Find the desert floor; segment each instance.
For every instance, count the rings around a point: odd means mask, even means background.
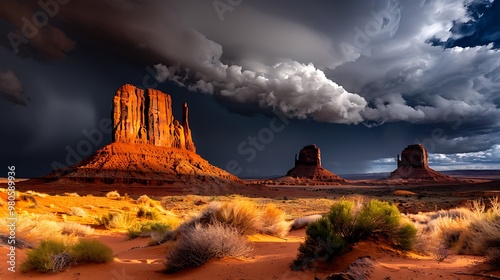
[[[227,201],[237,196],[244,196],[260,204],[273,203],[287,213],[287,220],[313,214],[323,214],[329,211],[333,198],[350,197],[375,198],[395,203],[402,213],[414,213],[466,206],[470,200],[490,197],[500,194],[500,181],[478,181],[467,184],[450,184],[442,186],[415,184],[402,184],[392,185],[388,183],[369,185],[362,182],[341,186],[273,186],[253,185],[224,191],[220,188],[218,195],[205,195],[209,190],[184,191],[180,186],[123,186],[99,184],[61,184],[57,186],[24,182],[17,185],[17,190],[23,192],[30,190],[51,195],[44,197],[36,197],[36,206],[31,202],[17,201],[16,210],[21,214],[54,214],[61,220],[73,221],[95,227],[94,233],[87,238],[96,238],[112,248],[114,253],[114,261],[106,264],[77,265],[57,274],[9,272],[6,265],[8,249],[5,245],[0,245],[0,279],[114,279],[118,280],[147,279],[312,279],[316,277],[324,279],[333,272],[340,272],[361,256],[370,256],[377,261],[371,279],[490,279],[479,274],[500,275],[500,271],[491,271],[484,263],[484,256],[451,255],[442,261],[412,252],[404,253],[373,241],[358,243],[351,252],[337,259],[334,263],[317,267],[307,271],[291,272],[290,265],[297,255],[297,248],[305,237],[305,229],[293,230],[284,238],[256,234],[248,237],[255,247],[249,258],[236,259],[230,258],[212,260],[200,267],[187,269],[173,274],[166,274],[162,272],[165,255],[171,243],[148,247],[149,238],[128,239],[124,231],[110,230],[93,225],[93,217],[111,211],[127,211],[137,206],[133,200],[144,194],[162,202],[162,206],[182,219],[186,219],[200,212],[213,200]],[[71,216],[67,213],[72,205],[87,210],[88,215],[84,217]],[[106,192],[116,190],[123,196],[118,201],[106,198]],[[18,264],[26,257],[27,249],[16,249]],[[3,206],[0,215],[4,217],[8,214]],[[6,184],[0,184],[0,188],[6,188]]]

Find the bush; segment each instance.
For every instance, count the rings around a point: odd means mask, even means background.
[[[69,214],[73,216],[83,217],[87,215],[86,211],[83,209],[79,207],[70,207],[68,215]]]
[[[52,240],[44,240],[35,248],[27,252],[27,260],[21,264],[21,271],[24,272],[35,270],[42,272],[54,272],[54,259],[51,257],[66,252],[66,246],[63,242]]]
[[[169,231],[171,231],[172,227],[168,224],[164,222],[158,221],[159,222],[155,222],[147,221],[149,222],[141,223],[137,223],[130,227],[127,231],[127,236],[131,239],[133,239],[139,237],[146,237],[151,236],[152,233],[155,232],[159,234],[165,233]]]
[[[236,257],[246,256],[252,249],[252,248],[244,237],[240,235],[239,230],[220,224],[212,224],[205,227],[198,224],[190,232],[186,232],[177,242],[174,246],[168,253],[166,259],[166,272],[175,272],[187,267],[195,267],[200,266],[212,258],[222,258],[227,256]]]
[[[62,242],[53,240],[44,240],[40,242],[39,246],[27,252],[27,259],[21,265],[21,271],[24,272],[35,270],[42,272],[58,272],[63,271],[70,267],[71,265],[83,263],[99,263],[108,262],[113,260],[113,252],[109,247],[96,240],[86,240],[80,239],[75,245],[67,246]]]
[[[120,213],[108,213],[96,218],[95,219],[98,225],[104,225],[106,228],[111,229],[126,229],[131,226],[133,222],[133,218],[127,213],[124,214]]]
[[[113,260],[113,253],[112,249],[97,240],[93,239],[89,240],[81,239],[74,245],[70,247],[69,252],[75,262],[79,264],[82,263],[100,263],[109,262]]]
[[[93,233],[94,229],[89,226],[80,224],[75,222],[63,222],[62,225],[61,233],[64,235],[85,236],[86,236]]]
[[[290,228],[290,223],[285,221],[285,213],[281,210],[271,204],[264,206],[266,207],[259,206],[250,201],[244,200],[235,200],[222,203],[214,202],[210,203],[207,208],[200,216],[193,219],[182,224],[179,229],[180,232],[187,231],[196,225],[201,224],[205,225],[210,224],[221,223],[229,227],[235,228],[242,234],[252,234],[257,232],[279,236],[286,235]]]
[[[313,262],[317,260],[326,261],[331,261],[336,257],[345,253],[347,244],[344,238],[343,238],[332,228],[333,226],[327,218],[322,218],[312,223],[307,227],[306,232],[307,237],[304,243],[300,244],[299,249],[299,253],[297,258],[292,265],[292,269],[299,270],[309,266]]]
[[[222,203],[219,207],[213,207],[214,209],[211,216],[214,221],[222,223],[230,227],[237,229],[242,233],[246,234],[255,232],[259,228],[260,224],[259,217],[259,212],[254,202],[243,200],[238,200],[236,201],[231,201]]]
[[[292,265],[292,268],[296,270],[306,268],[313,262],[317,260],[324,261],[332,261],[338,256],[343,254],[359,241],[369,238],[380,238],[404,250],[410,250],[412,247],[416,238],[417,229],[411,224],[402,222],[401,217],[397,207],[386,202],[375,200],[371,200],[365,206],[360,202],[343,200],[335,202],[326,216],[310,224],[307,228],[305,242],[300,245],[297,258]]]
[[[111,191],[106,194],[106,197],[110,199],[116,199],[116,200],[120,199],[120,194],[115,190],[116,191]]]
[[[259,220],[260,220],[261,226],[260,231],[263,233],[278,236],[283,236],[287,234],[290,230],[291,224],[285,220],[286,216],[285,212],[278,208],[273,204],[267,204],[261,212]]]
[[[142,205],[144,206],[140,206],[137,212],[137,217],[140,218],[145,218],[151,220],[155,220],[159,219],[159,215],[158,211],[154,208],[148,207],[150,206],[146,206]]]

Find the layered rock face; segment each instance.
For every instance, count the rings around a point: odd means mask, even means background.
[[[401,153],[401,159],[398,154],[397,161],[397,168],[403,167],[426,168],[428,168],[428,155],[427,151],[423,145],[420,144],[408,145]]]
[[[109,184],[170,185],[201,188],[225,187],[235,185],[241,185],[243,181],[231,174],[212,165],[196,153],[188,118],[188,106],[184,103],[183,110],[182,123],[174,119],[172,113],[172,101],[170,96],[160,91],[152,89],[143,90],[128,84],[119,88],[114,96],[113,117],[113,143],[101,148],[91,156],[74,166],[64,169],[57,170],[45,177],[47,179],[68,179],[74,181],[88,183],[100,182]]]
[[[297,160],[297,154],[296,157],[295,162],[295,166],[302,165],[304,165],[321,166],[321,162],[320,149],[315,146],[317,145],[309,145],[300,150]]]
[[[297,154],[295,157],[295,166],[287,172],[287,176],[295,178],[308,179],[316,181],[336,182],[338,183],[345,182],[345,180],[325,169],[321,165],[321,153],[319,148],[315,145],[309,145],[302,148],[299,153],[297,159]]]
[[[397,169],[393,171],[389,177],[389,179],[403,179],[413,181],[454,181],[456,179],[440,173],[428,167],[428,153],[425,147],[420,144],[412,144],[414,145],[409,145],[402,151],[401,156],[397,155]]]
[[[164,93],[160,91],[152,89],[143,90],[129,84],[126,84],[118,89],[114,97],[113,116],[113,142],[121,143],[146,144],[163,147],[170,147],[188,150],[194,152],[196,151],[189,126],[187,103],[183,107],[183,115],[182,124],[173,118],[172,111],[172,101],[170,95]]]

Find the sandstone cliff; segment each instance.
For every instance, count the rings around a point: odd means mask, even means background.
[[[183,107],[183,115],[182,124],[173,118],[172,111],[172,103],[171,96],[158,90],[152,89],[143,90],[129,84],[126,84],[118,89],[114,97],[113,116],[113,142],[122,143],[150,144],[156,146],[184,149],[194,152],[196,151],[189,126],[187,103]]]
[[[317,181],[338,183],[345,182],[345,180],[322,167],[321,164],[321,154],[320,149],[315,146],[317,145],[308,145],[301,149],[298,155],[295,159],[295,166],[287,172],[287,176],[295,178],[304,179],[308,179]]]
[[[414,145],[409,145],[402,151],[401,156],[397,155],[397,169],[390,174],[389,179],[401,179],[413,181],[455,181],[456,179],[438,172],[428,167],[428,153],[425,147],[420,144],[412,144]]]
[[[114,97],[113,110],[113,143],[102,148],[86,159],[74,166],[64,169],[56,170],[44,178],[49,179],[61,179],[87,183],[99,182],[111,184],[170,185],[193,187],[201,186],[210,188],[214,186],[225,187],[234,183],[238,185],[244,183],[239,178],[227,172],[212,165],[196,153],[188,118],[188,106],[184,103],[183,108],[182,123],[174,119],[172,112],[172,101],[170,96],[158,90],[151,89],[143,90],[127,84],[118,89]]]

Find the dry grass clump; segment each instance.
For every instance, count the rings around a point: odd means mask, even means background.
[[[126,229],[130,227],[133,223],[134,222],[134,218],[128,213],[109,212],[109,213],[96,217],[95,218],[97,225],[104,225],[106,228],[111,229]]]
[[[166,272],[175,272],[187,267],[197,267],[202,265],[212,258],[235,257],[240,257],[245,256],[253,249],[247,241],[245,237],[241,236],[239,230],[220,223],[215,223],[207,226],[197,225],[190,231],[181,236],[175,245],[168,253],[166,257]]]
[[[52,272],[54,273],[63,271],[76,264],[87,263],[101,263],[113,261],[113,253],[111,248],[96,240],[87,240],[81,239],[75,244],[69,246],[60,241],[50,240],[42,240],[37,247],[27,252],[27,258],[21,265],[21,271],[26,272],[34,270],[42,272]]]
[[[29,194],[20,194],[18,198],[19,201],[25,202],[29,203],[28,208],[34,208],[38,207],[38,203],[36,199],[33,195]]]
[[[69,210],[68,214],[73,216],[84,217],[88,214],[87,213],[83,208],[73,206],[69,208]]]
[[[111,191],[106,194],[106,197],[110,199],[112,199],[119,200],[121,197],[119,193],[115,190],[116,191]]]
[[[141,205],[138,210],[136,214],[137,218],[144,218],[150,220],[158,220],[159,218],[159,212],[155,209],[157,208],[152,208],[148,206],[144,205]]]
[[[407,216],[415,221],[419,230],[418,231],[417,248],[420,252],[434,255],[437,260],[444,260],[451,251],[460,254],[467,254],[487,256],[490,263],[498,263],[498,257],[495,257],[500,249],[500,202],[498,196],[489,200],[489,209],[487,209],[487,204],[482,200],[478,200],[472,201],[469,209],[465,208],[460,208],[448,210],[442,210],[430,213],[422,213],[417,216],[413,215]],[[422,216],[427,216],[427,219],[423,219]]]
[[[260,206],[250,200],[236,199],[236,200],[224,202],[211,202],[201,215],[181,225],[180,230],[188,229],[199,223],[206,224],[221,223],[229,227],[235,228],[242,234],[263,233],[278,236],[282,236],[287,234],[290,228],[291,224],[285,220],[285,213],[272,204],[264,206]]]
[[[51,214],[33,214],[29,215],[19,215],[16,225],[16,246],[23,247],[29,247],[31,248],[37,245],[41,240],[54,239],[67,243],[73,243],[76,236],[85,236],[92,233],[93,231],[92,227],[71,222],[59,222],[56,216]],[[0,219],[0,236],[9,236],[8,228],[8,221],[5,219]]]
[[[62,224],[61,233],[65,235],[77,236],[81,237],[86,236],[91,234],[95,231],[92,227],[74,222],[65,222],[63,223]]]
[[[26,194],[36,196],[43,198],[47,197],[50,195],[43,193],[41,193],[30,190],[29,190],[25,192]]]

